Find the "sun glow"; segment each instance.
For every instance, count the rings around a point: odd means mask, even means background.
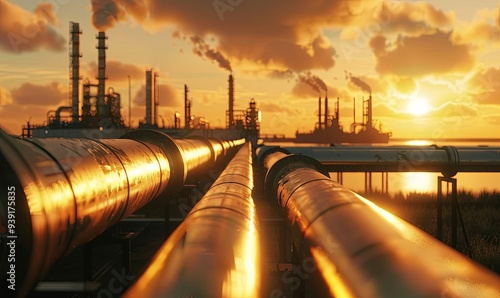
[[[416,96],[409,98],[408,107],[408,112],[416,116],[421,116],[427,114],[430,110],[431,107],[426,99]]]

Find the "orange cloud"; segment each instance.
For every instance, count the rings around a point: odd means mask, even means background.
[[[170,85],[166,84],[158,84],[159,106],[174,107],[178,107],[183,105],[178,94],[180,92]],[[140,89],[136,93],[133,99],[133,103],[137,106],[145,106],[145,85],[142,85]]]
[[[500,69],[491,67],[485,70],[479,71],[469,79],[468,84],[468,90],[472,99],[477,102],[481,104],[500,104]]]
[[[323,1],[305,5],[303,1],[298,0],[258,1],[196,1],[152,0],[142,1],[138,4],[134,1],[93,0],[92,5],[94,25],[100,29],[109,28],[118,22],[126,21],[126,15],[145,28],[173,25],[178,28],[177,36],[195,36],[204,42],[214,37],[216,41],[215,50],[233,64],[239,61],[251,61],[264,68],[283,70],[290,69],[295,72],[313,69],[328,69],[334,66],[335,50],[323,33],[324,26],[339,26],[352,23],[370,13],[374,7],[380,6],[380,1]]]
[[[51,106],[58,105],[62,100],[68,99],[68,95],[67,90],[63,90],[62,85],[56,82],[51,83],[46,85],[37,85],[30,83],[23,83],[20,87],[16,88],[10,90],[12,97],[12,101],[17,105],[23,106],[26,105]]]
[[[66,44],[64,37],[51,28],[50,24],[57,24],[58,22],[53,10],[52,4],[48,3],[39,3],[32,13],[25,10],[19,6],[11,3],[6,0],[0,0],[0,8],[1,12],[0,25],[0,50],[12,53],[19,53],[39,50],[40,49],[45,49],[53,51],[64,51]]]
[[[388,42],[384,36],[380,35],[373,37],[370,41],[370,45],[376,58],[376,69],[379,74],[393,74],[403,76],[423,76],[431,74],[442,74],[450,72],[464,72],[469,71],[473,68],[475,61],[470,49],[467,45],[455,45],[451,39],[451,33],[437,31],[436,33],[423,35],[416,37],[401,37],[392,43]]]
[[[106,74],[108,77],[109,82],[124,82],[128,81],[128,74],[133,80],[141,79],[145,80],[145,69],[133,64],[129,64],[114,60],[106,60]],[[91,75],[88,77],[93,78],[98,73],[97,66],[97,62],[92,62],[88,64],[88,68],[86,72]]]

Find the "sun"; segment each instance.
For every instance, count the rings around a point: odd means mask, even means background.
[[[419,97],[416,96],[411,98],[410,99],[408,103],[408,112],[416,116],[421,116],[427,114],[430,110],[430,106],[426,99]]]

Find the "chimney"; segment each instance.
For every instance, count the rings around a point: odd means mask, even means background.
[[[322,107],[321,102],[321,97],[319,97],[318,102],[318,128],[321,129],[322,127],[322,119],[321,115],[322,117],[321,110]]]
[[[69,28],[71,37],[69,45],[70,67],[70,79],[71,83],[70,88],[71,103],[72,117],[72,123],[79,123],[79,115],[78,111],[79,103],[79,81],[81,78],[79,72],[79,59],[82,55],[80,53],[80,34],[82,34],[79,27],[79,23],[70,22]]]
[[[107,78],[105,74],[106,62],[106,52],[107,48],[106,43],[107,37],[104,32],[99,32],[96,37],[98,40],[98,44],[96,47],[98,50],[98,74],[97,78],[98,82],[97,105],[98,115],[101,121],[109,116],[106,109],[105,100],[105,81]]]
[[[188,93],[189,91],[187,85],[185,85],[184,88],[184,96],[185,120],[185,129],[190,129],[191,108],[190,103],[188,99]]]
[[[324,123],[325,129],[328,125],[328,98],[326,94],[325,99],[324,108],[325,106],[324,113]]]
[[[230,129],[234,127],[234,82],[233,75],[231,74],[229,75],[228,84],[229,82],[228,91],[228,117],[229,117],[228,122],[228,128]]]
[[[367,124],[366,122],[367,127],[372,127],[372,97],[371,92],[368,99],[367,116]]]
[[[159,112],[158,114],[159,100],[159,93],[158,78],[159,76],[158,72],[154,72],[154,79],[153,86],[154,98],[153,96],[154,104],[154,108],[153,115],[154,115],[153,119],[154,123],[153,124],[157,126],[158,124],[158,120]]]
[[[147,69],[146,72],[146,81],[145,85],[146,101],[146,125],[148,126],[152,126],[153,124],[154,114],[153,116],[154,110],[154,104],[153,99],[154,101],[153,91],[154,85],[153,70],[151,69]]]

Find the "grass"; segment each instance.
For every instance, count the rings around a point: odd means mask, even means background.
[[[457,194],[460,209],[469,241],[472,259],[500,275],[500,192],[483,192],[477,194],[460,189]],[[398,193],[391,195],[376,193],[367,193],[362,195],[381,207],[414,225],[435,237],[437,228],[436,194],[424,193]],[[443,242],[451,244],[451,199],[445,198],[443,204]],[[459,220],[458,226],[457,249],[464,254],[467,249]]]

